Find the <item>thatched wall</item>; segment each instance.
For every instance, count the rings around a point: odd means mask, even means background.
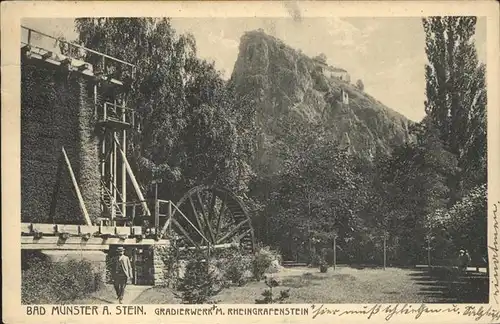
[[[65,147],[91,219],[95,219],[99,214],[99,183],[100,179],[97,134],[93,117],[94,108],[91,87],[77,72],[69,74],[58,68],[40,65],[24,58],[21,65],[22,76],[21,85],[21,184],[22,194],[21,217],[24,222],[84,223],[66,165],[62,159],[61,148]],[[54,219],[49,218],[58,172],[58,161],[63,161]]]

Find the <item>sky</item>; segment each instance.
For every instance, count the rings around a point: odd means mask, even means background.
[[[178,33],[191,33],[196,39],[198,56],[209,61],[214,61],[216,68],[223,72],[225,79],[230,78],[238,53],[239,41],[244,32],[259,29],[284,41],[287,45],[300,50],[308,56],[315,56],[322,52],[327,56],[329,64],[346,69],[350,73],[352,82],[361,79],[365,86],[365,91],[392,109],[415,121],[421,120],[424,115],[425,85],[424,67],[427,60],[425,52],[425,37],[420,17],[326,17],[302,18],[296,16],[287,18],[172,18],[172,25]],[[73,19],[37,19],[25,19],[22,24],[45,33],[56,36],[64,36],[68,39],[76,39]],[[475,41],[480,61],[486,62],[486,18],[479,17],[476,27]]]

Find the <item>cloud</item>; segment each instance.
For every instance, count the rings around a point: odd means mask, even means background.
[[[233,39],[227,38],[226,38],[224,34],[224,30],[220,29],[219,33],[211,32],[208,34],[208,38],[209,42],[213,44],[215,46],[222,46],[228,49],[232,49],[233,50],[238,48],[239,44],[239,42]]]
[[[327,26],[326,30],[331,39],[331,43],[336,46],[342,47],[346,47],[359,53],[364,54],[367,52],[367,41],[372,34],[378,28],[373,23],[364,28],[359,28],[348,22],[340,18],[335,17],[327,20]]]

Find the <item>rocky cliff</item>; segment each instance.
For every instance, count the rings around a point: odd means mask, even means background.
[[[288,46],[280,40],[266,34],[262,31],[251,31],[242,36],[237,59],[230,82],[235,88],[239,96],[249,96],[253,98],[256,109],[256,120],[261,132],[261,142],[258,149],[258,159],[272,161],[277,155],[269,150],[280,135],[280,118],[284,116],[293,116],[307,121],[324,123],[327,127],[343,145],[349,146],[352,152],[370,160],[379,152],[389,152],[392,145],[409,141],[408,128],[411,121],[400,114],[390,109],[369,95],[358,89],[354,85],[326,75],[315,60]],[[349,99],[348,103],[342,102],[342,91],[347,92]]]

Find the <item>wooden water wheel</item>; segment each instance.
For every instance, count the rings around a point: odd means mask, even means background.
[[[172,227],[188,246],[200,247],[203,246],[214,246],[231,243],[238,244],[242,250],[252,253],[255,245],[253,228],[249,215],[240,199],[227,189],[213,186],[202,185],[191,189],[180,199],[176,205],[178,209],[173,211],[172,223]]]

